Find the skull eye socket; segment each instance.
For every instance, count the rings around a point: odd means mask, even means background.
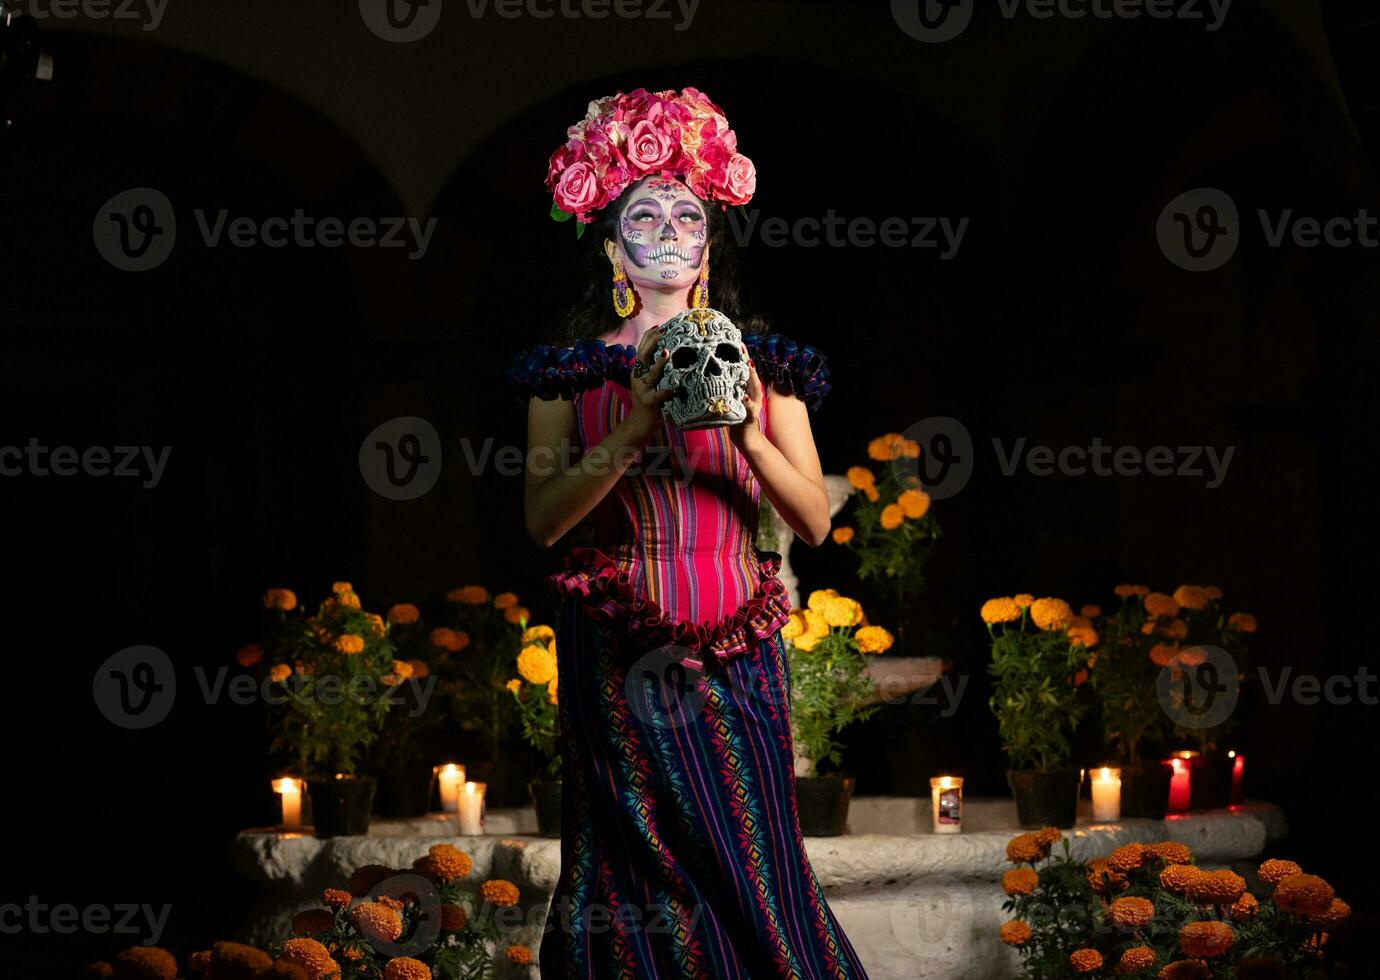
[[[717,345],[715,349],[715,356],[724,362],[737,364],[741,359],[741,351],[736,345],[725,342]]]
[[[677,348],[671,355],[671,366],[678,369],[686,369],[694,366],[698,360],[698,351],[693,347],[686,344]]]

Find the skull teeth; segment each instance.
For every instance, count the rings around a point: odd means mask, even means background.
[[[649,260],[665,262],[680,262],[687,263],[691,261],[690,255],[676,246],[672,245],[662,245],[651,251],[648,255]]]

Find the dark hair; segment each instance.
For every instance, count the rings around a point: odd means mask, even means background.
[[[619,218],[638,182],[634,182],[614,201],[604,207],[587,227],[580,241],[586,286],[583,293],[565,317],[565,342],[597,337],[619,330],[622,320],[613,309],[611,272],[604,246],[606,240],[618,240]],[[710,267],[710,306],[726,315],[745,335],[766,332],[766,324],[761,316],[746,313],[742,308],[736,248],[728,229],[725,213],[719,205],[701,201],[707,220]]]

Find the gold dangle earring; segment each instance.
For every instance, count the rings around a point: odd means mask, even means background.
[[[624,272],[620,255],[614,254],[614,272],[612,293],[614,309],[618,316],[625,318],[632,313],[635,303],[635,296]]]
[[[706,247],[702,262],[699,277],[692,293],[691,306],[695,308],[707,308],[709,304],[709,266],[708,251]]]

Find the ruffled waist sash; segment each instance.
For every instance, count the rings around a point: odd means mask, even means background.
[[[576,596],[582,603],[587,615],[602,625],[619,630],[644,648],[679,647],[671,653],[695,670],[718,666],[754,648],[757,643],[774,635],[787,622],[791,609],[789,594],[776,576],[782,559],[776,552],[756,551],[761,577],[757,591],[734,611],[709,624],[678,620],[649,598],[635,594],[631,575],[613,558],[593,547],[574,547],[566,556],[564,570],[547,577],[546,583],[558,600]]]

